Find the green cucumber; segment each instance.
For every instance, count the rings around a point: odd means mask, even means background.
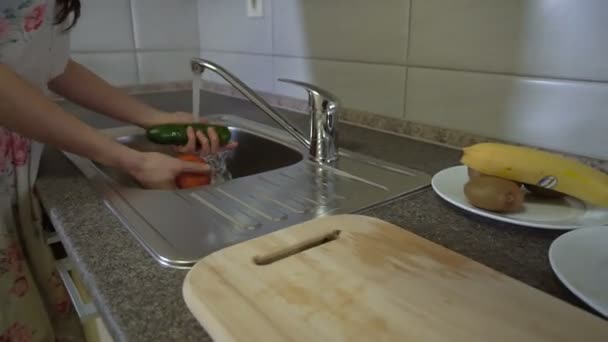
[[[212,127],[218,135],[220,146],[226,145],[230,140],[231,134],[228,128],[224,126],[198,123],[191,124],[164,124],[151,127],[146,130],[146,135],[149,140],[157,144],[170,145],[185,145],[188,141],[187,128],[192,126],[195,131],[201,131],[208,139],[207,128]]]

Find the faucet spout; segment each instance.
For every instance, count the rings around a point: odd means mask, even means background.
[[[191,61],[191,68],[193,72],[201,75],[207,68],[220,76],[235,88],[243,95],[294,137],[298,141],[307,148],[310,149],[310,141],[306,139],[302,132],[276,111],[262,98],[254,91],[235,76],[222,67],[210,61],[198,58],[193,58]]]

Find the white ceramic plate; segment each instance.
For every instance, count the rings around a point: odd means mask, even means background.
[[[566,287],[591,307],[608,318],[608,227],[589,227],[563,234],[553,242],[549,250],[549,258],[551,266],[559,279],[563,282]]]
[[[468,180],[467,167],[461,165],[442,170],[432,177],[432,186],[435,192],[445,200],[467,211],[486,217],[505,222],[531,227],[549,229],[574,229],[586,226],[599,226],[608,224],[608,209],[596,207],[571,197],[565,197],[561,199],[542,199],[526,197],[523,210],[516,213],[497,213],[473,207],[466,198],[464,192],[464,186]]]

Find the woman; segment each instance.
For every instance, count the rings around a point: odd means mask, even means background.
[[[80,13],[80,0],[1,0],[0,5],[0,341],[27,341],[78,340],[82,339],[78,321],[73,318],[68,298],[54,268],[53,259],[40,234],[40,210],[32,193],[43,143],[80,155],[103,164],[124,170],[146,187],[171,188],[177,175],[182,172],[208,173],[208,166],[180,160],[163,154],[138,152],[118,143],[70,115],[46,96],[48,89],[74,102],[111,117],[143,127],[172,122],[193,122],[192,115],[184,113],[166,113],[139,102],[106,83],[94,74],[69,58],[69,30],[75,25]],[[210,130],[208,140],[200,131],[197,136],[204,153],[215,153],[218,149],[218,136]],[[193,130],[188,129],[190,139],[184,150],[192,151],[197,142]]]

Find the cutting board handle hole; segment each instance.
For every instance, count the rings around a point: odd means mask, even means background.
[[[317,237],[315,237],[307,240],[287,247],[283,249],[264,255],[258,255],[253,258],[253,262],[257,265],[267,265],[296,254],[322,245],[335,240],[339,237],[341,230],[335,230],[331,232]]]

